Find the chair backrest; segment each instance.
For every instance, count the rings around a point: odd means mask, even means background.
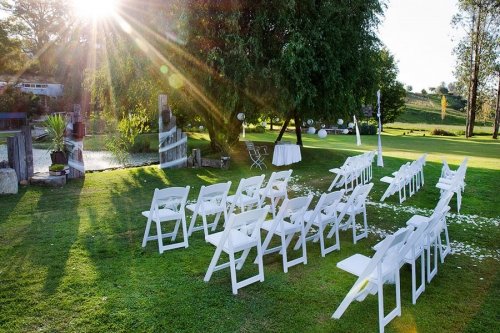
[[[163,189],[155,189],[151,206],[151,212],[155,212],[159,209],[166,208],[171,210],[177,212],[183,211],[186,203],[190,188],[190,185],[185,187],[171,187]]]
[[[260,201],[259,191],[262,185],[265,175],[264,174],[248,178],[243,178],[241,179],[235,194],[234,199],[232,203],[228,213],[232,213],[236,205],[241,205],[242,203],[241,201],[242,195],[255,199],[257,203]]]
[[[338,191],[327,193],[323,193],[320,198],[311,216],[311,221],[316,220],[320,220],[322,214],[328,216],[326,217],[333,216],[336,212],[336,207],[343,197],[345,190],[343,189]]]
[[[309,206],[313,196],[311,195],[307,196],[299,197],[291,199],[285,199],[281,205],[279,211],[274,220],[275,222],[275,228],[280,222],[286,221],[295,224],[302,223],[304,214]],[[274,227],[272,233],[275,229]]]
[[[349,198],[347,204],[352,206],[356,209],[358,209],[365,205],[366,201],[366,199],[374,185],[373,183],[367,183],[369,184],[362,185],[358,185],[353,192]]]
[[[238,230],[245,233],[250,237],[255,238],[260,237],[260,231],[261,227],[270,208],[267,204],[265,207],[247,211],[237,214],[231,214],[231,215],[225,229],[224,230],[219,242],[218,247],[222,246],[227,242],[230,249],[232,250],[233,243],[231,237],[231,230]]]
[[[276,194],[284,195],[286,194],[288,182],[290,177],[292,173],[292,170],[287,170],[285,171],[273,172],[263,192],[263,197],[268,196],[273,190],[278,192]]]
[[[226,183],[220,183],[207,186],[202,186],[199,194],[195,209],[198,210],[201,204],[205,202],[210,202],[211,204],[225,208],[226,204],[226,200],[229,189],[231,185],[231,180]]]

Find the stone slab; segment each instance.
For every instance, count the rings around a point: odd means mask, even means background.
[[[18,192],[18,181],[16,173],[14,169],[10,168],[2,168],[4,169],[0,169],[0,194],[17,194]]]
[[[37,173],[32,177],[30,179],[30,183],[33,185],[37,185],[51,187],[61,187],[65,185],[66,183],[66,177],[65,175],[61,176],[52,176],[47,172],[43,172],[45,173]]]

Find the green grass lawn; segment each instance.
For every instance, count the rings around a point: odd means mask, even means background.
[[[204,240],[201,232],[196,232],[189,240],[189,248],[168,251],[160,255],[154,242],[149,242],[146,248],[140,247],[146,221],[139,212],[149,209],[154,187],[191,185],[189,200],[195,200],[202,185],[231,180],[233,193],[240,178],[263,173],[249,168],[249,160],[242,143],[233,154],[230,170],[206,169],[160,170],[155,166],[86,174],[85,180],[72,181],[61,189],[22,187],[18,195],[0,196],[0,332],[7,332],[270,332],[374,332],[378,331],[377,298],[370,295],[364,302],[352,304],[340,320],[330,319],[331,315],[355,281],[355,277],[337,268],[335,263],[355,253],[374,254],[371,248],[380,238],[375,234],[353,246],[351,232],[341,232],[341,249],[321,258],[318,244],[308,243],[308,264],[292,267],[285,275],[278,253],[265,256],[265,281],[242,288],[237,296],[232,295],[229,270],[217,271],[208,284],[202,280],[214,251]],[[389,130],[382,138],[384,147],[384,168],[374,167],[374,187],[368,208],[368,223],[373,229],[391,231],[403,226],[414,208],[430,210],[436,203],[440,194],[434,186],[440,174],[442,155],[455,169],[465,155],[470,157],[461,216],[456,216],[456,202],[452,200],[453,216],[448,219],[451,239],[458,252],[447,257],[445,263],[439,265],[439,272],[415,305],[411,304],[411,275],[408,266],[401,269],[403,314],[387,325],[387,332],[493,332],[498,330],[500,301],[499,249],[499,211],[496,196],[500,179],[500,143],[484,137],[471,139],[402,135],[400,130]],[[316,192],[315,205],[319,193],[326,191],[333,177],[327,170],[341,165],[347,157],[376,147],[376,136],[362,137],[363,145],[357,148],[354,136],[336,135],[320,141],[317,136],[305,135],[301,162],[291,166],[294,176],[290,186],[290,197]],[[386,187],[378,180],[397,169],[403,163],[424,153],[429,152],[424,188],[401,205],[393,195],[382,205],[377,203]],[[276,133],[263,134],[247,134],[247,138],[272,146]],[[197,134],[190,144],[207,146],[206,136]],[[385,287],[387,306],[395,296],[392,285]],[[269,156],[266,180],[272,171],[287,169],[272,166]],[[254,273],[253,265],[245,265],[242,275]],[[288,133],[285,139],[294,140]]]

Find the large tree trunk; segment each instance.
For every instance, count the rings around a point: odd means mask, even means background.
[[[302,121],[299,114],[296,111],[294,114],[295,129],[297,140],[296,144],[301,146],[301,147],[303,146],[301,132],[301,127]]]
[[[280,142],[282,138],[286,129],[287,128],[291,118],[291,116],[287,116],[283,125],[277,138],[275,142],[276,144],[279,140]]]
[[[482,6],[479,6],[475,30],[472,37],[473,41],[473,47],[472,51],[474,52],[474,67],[472,72],[470,98],[470,102],[468,105],[468,118],[466,132],[466,136],[469,137],[473,136],[477,105],[477,95],[479,76],[479,72],[481,59],[480,55],[481,41],[481,26]]]
[[[497,94],[496,109],[494,125],[493,136],[494,139],[497,139],[498,135],[499,128],[500,124],[500,71],[497,73],[499,74],[498,83]]]

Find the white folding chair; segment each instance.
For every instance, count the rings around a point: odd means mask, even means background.
[[[426,260],[427,282],[429,283],[437,273],[438,267],[438,247],[442,264],[446,255],[451,253],[451,249],[446,221],[446,215],[450,209],[448,205],[454,193],[449,192],[442,197],[437,204],[432,215],[429,218],[421,215],[414,215],[407,221],[407,225],[411,225],[417,227],[423,223],[427,223],[426,229],[424,230],[423,235],[416,244],[427,252]],[[446,244],[443,244],[441,240],[441,232],[445,233]],[[434,249],[433,258],[434,256],[434,268],[432,268],[431,253],[432,249]]]
[[[266,199],[269,198],[271,202],[271,211],[274,219],[276,212],[276,208],[279,201],[287,198],[288,196],[287,192],[288,182],[292,173],[292,170],[286,170],[288,171],[273,172],[270,177],[269,181],[265,187],[259,190],[261,200],[259,205],[262,206]]]
[[[409,166],[409,163],[405,163],[407,164],[402,165],[398,171],[393,174],[393,177],[387,176],[380,179],[380,181],[384,182],[389,184],[380,201],[384,201],[388,197],[392,195],[397,192],[399,192],[399,199],[400,203],[406,200],[406,191],[405,187],[406,181],[406,176],[407,170]]]
[[[327,191],[331,191],[334,187],[338,187],[345,186],[345,191],[351,191],[354,187],[354,179],[352,167],[352,161],[354,157],[347,157],[344,163],[341,167],[337,168],[330,169],[329,171],[336,174],[336,175]],[[351,183],[351,187],[349,189],[348,184]]]
[[[157,240],[158,244],[159,252],[162,253],[167,250],[183,247],[188,248],[188,237],[185,214],[185,206],[190,188],[189,186],[184,187],[172,187],[159,190],[155,189],[150,209],[149,211],[143,211],[141,214],[147,218],[147,223],[141,247],[145,247],[148,240]],[[179,230],[179,225],[182,225],[183,241],[181,242],[165,245],[163,245],[163,238],[170,237],[173,243]],[[166,233],[162,233],[161,222],[175,221],[175,225],[172,232]],[[155,222],[156,226],[156,235],[149,236],[151,226],[151,222]]]
[[[307,264],[307,257],[303,218],[306,211],[312,199],[312,195],[284,200],[276,217],[271,220],[264,221],[261,228],[268,232],[262,247],[264,255],[279,251],[282,256],[284,273],[288,272],[289,267],[302,263]],[[287,249],[295,233],[298,233],[302,250],[302,255],[296,259],[288,260]],[[274,234],[281,238],[281,244],[273,248],[268,248]]]
[[[269,210],[268,205],[263,208],[248,211],[237,214],[232,214],[224,230],[207,236],[206,241],[217,247],[215,251],[204,278],[205,283],[209,281],[214,271],[230,267],[232,290],[232,294],[237,294],[238,289],[258,281],[264,282],[264,271],[263,266],[260,228]],[[236,269],[240,270],[247,258],[250,251],[254,246],[257,250],[256,261],[258,265],[258,274],[238,282],[237,279]],[[229,262],[224,263],[217,265],[222,252],[229,254]],[[242,252],[240,258],[236,259],[234,254]]]
[[[260,207],[260,196],[259,191],[262,185],[265,175],[264,175],[241,179],[238,187],[235,194],[227,197],[227,203],[231,205],[228,211],[228,215],[232,214],[235,208],[238,207],[242,213],[246,209],[254,207],[252,206]]]
[[[337,216],[339,224],[339,229],[346,230],[350,227],[353,233],[353,243],[356,245],[357,241],[368,236],[368,229],[366,209],[366,200],[368,195],[373,187],[373,182],[365,185],[359,185],[356,187],[348,198],[346,202],[341,202],[336,206]],[[358,236],[356,229],[356,225],[355,216],[362,213],[363,215],[363,231]],[[327,236],[328,238],[332,237],[335,230],[331,229]],[[342,223],[343,219],[347,214],[348,218],[346,222]]]
[[[323,193],[315,207],[315,209],[306,211],[304,215],[304,219],[305,227],[304,232],[307,236],[311,231],[313,226],[318,230],[311,235],[306,237],[306,241],[311,240],[311,239],[316,243],[319,239],[320,244],[321,254],[323,257],[332,251],[340,249],[340,245],[338,229],[339,226],[336,213],[337,211],[337,206],[340,202],[346,190],[342,190],[334,192],[328,193]],[[335,236],[335,243],[325,248],[325,240],[324,233],[328,226],[334,230]],[[301,245],[300,239],[295,244],[294,250],[298,250]]]
[[[342,316],[347,308],[354,300],[363,301],[368,294],[378,294],[379,331],[382,333],[386,325],[397,316],[401,316],[401,308],[399,262],[400,253],[399,250],[401,248],[413,229],[410,227],[387,237],[371,259],[361,254],[356,254],[338,263],[337,267],[359,277],[331,317],[338,319]],[[395,283],[396,297],[396,306],[386,316],[384,307],[383,284],[386,283]]]
[[[211,231],[215,231],[215,230],[222,213],[224,220],[224,224],[227,220],[227,212],[226,201],[228,192],[231,185],[231,180],[226,183],[220,183],[207,186],[202,186],[196,203],[187,205],[186,208],[192,212],[192,216],[188,233],[190,237],[193,231],[204,230],[205,238],[209,235],[208,228],[211,227]],[[198,226],[194,225],[199,214],[202,218],[202,225]],[[215,215],[214,221],[208,225],[207,218],[208,215]]]
[[[446,174],[446,178],[440,178],[435,186],[440,189],[442,195],[448,191],[450,191],[457,194],[457,212],[460,212],[462,197],[462,193],[465,187],[465,177],[467,166],[468,157],[466,157],[462,162],[459,167],[456,171],[441,171]],[[446,162],[443,160],[444,164]]]
[[[267,170],[267,167],[264,161],[266,156],[268,155],[267,148],[264,146],[255,146],[253,142],[249,141],[245,141],[246,146],[251,160],[252,162],[251,168],[256,167],[257,167],[262,170],[262,167],[265,167]]]

